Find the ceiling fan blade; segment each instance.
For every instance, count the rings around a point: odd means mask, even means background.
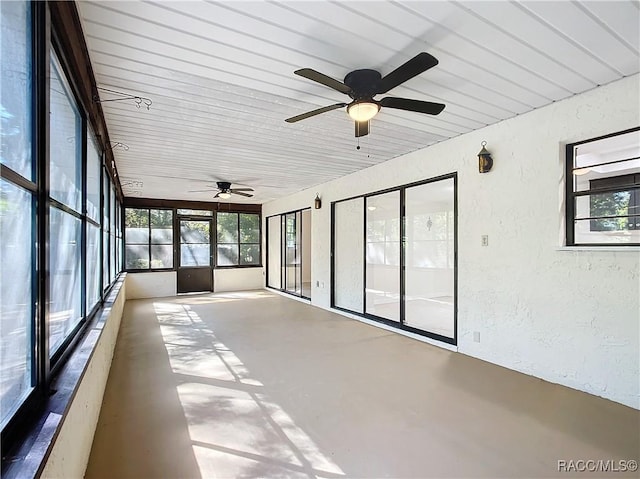
[[[348,104],[345,103],[340,103],[321,108],[301,114],[284,120],[289,123],[293,123],[307,118],[339,108],[344,107]]]
[[[413,58],[408,61],[381,79],[378,85],[377,93],[380,94],[385,93],[397,86],[403,83],[438,64],[438,60],[431,55],[425,52],[421,52]]]
[[[369,131],[370,121],[362,122],[357,122],[356,120],[355,125],[355,136],[356,138],[368,135]]]
[[[336,90],[342,93],[347,94],[351,92],[351,88],[341,82],[321,73],[309,68],[305,68],[294,71],[294,73],[305,78],[312,80]]]
[[[382,98],[379,103],[382,107],[392,108],[428,114],[435,115],[439,114],[445,108],[444,104],[410,99],[391,97]]]
[[[187,192],[211,192],[215,190],[215,188],[211,187],[213,188],[202,190],[190,190]]]
[[[216,199],[214,198],[219,198],[220,192],[219,192],[212,198]]]
[[[251,188],[234,188],[229,190],[232,192],[247,191],[255,191]]]
[[[246,197],[251,197],[254,195],[250,194],[244,193],[243,192],[239,192],[236,190],[230,190],[230,193]]]

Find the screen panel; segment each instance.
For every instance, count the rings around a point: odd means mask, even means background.
[[[454,313],[455,222],[454,213],[454,179],[449,179],[407,188],[405,194],[406,233],[405,284],[405,325],[454,339],[455,328]]]
[[[336,203],[334,207],[334,222],[335,226],[334,237],[334,306],[359,313],[364,313],[363,299],[364,285],[364,198],[357,198]]]
[[[273,216],[267,219],[268,223],[268,266],[269,264],[268,272],[267,285],[274,288],[279,289],[281,288],[281,216]]]
[[[391,192],[372,196],[366,198],[366,265],[365,312],[381,318],[399,322],[400,318],[400,191]]]

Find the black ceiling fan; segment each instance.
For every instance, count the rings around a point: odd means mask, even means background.
[[[427,52],[422,52],[417,55],[384,77],[377,70],[365,69],[355,70],[347,74],[342,82],[309,68],[300,69],[293,73],[322,84],[349,96],[353,101],[349,103],[338,103],[311,111],[286,119],[289,124],[323,113],[346,106],[350,116],[355,122],[355,137],[366,136],[369,132],[369,120],[377,114],[381,107],[391,108],[433,115],[437,115],[445,108],[445,104],[395,97],[385,97],[380,100],[373,100],[375,95],[385,93],[403,83],[438,64],[438,60]]]
[[[231,183],[224,181],[217,181],[216,183],[218,192],[216,194],[213,198],[217,198],[228,199],[233,194],[246,197],[252,197],[253,195],[245,192],[251,191],[255,191],[251,188],[231,188]],[[189,192],[201,192],[210,191],[210,188],[205,190],[193,190]]]

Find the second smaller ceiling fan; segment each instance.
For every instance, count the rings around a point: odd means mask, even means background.
[[[252,188],[231,188],[232,183],[224,181],[218,181],[216,183],[218,191],[214,197],[214,198],[229,199],[231,196],[233,194],[246,197],[252,197],[253,195],[245,192],[254,191]],[[190,192],[201,192],[210,191],[210,189],[205,190],[194,190]]]

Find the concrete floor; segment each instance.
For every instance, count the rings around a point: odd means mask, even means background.
[[[639,459],[639,411],[401,336],[265,291],[241,293],[222,293],[149,300],[134,300],[127,303],[88,468],[86,478],[303,478],[552,477],[585,476],[558,472],[558,460]]]

